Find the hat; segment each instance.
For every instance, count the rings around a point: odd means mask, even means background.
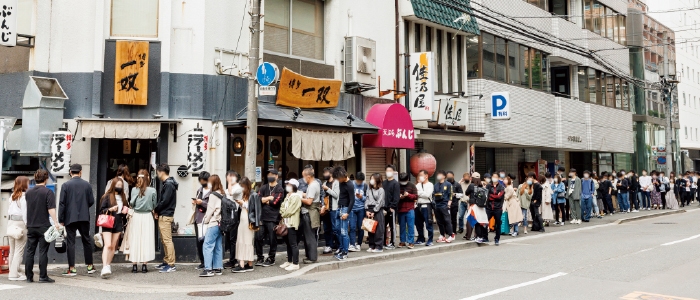
[[[81,172],[82,170],[82,166],[79,164],[73,164],[71,165],[70,166],[70,172]]]
[[[286,181],[285,180],[285,184],[289,184],[293,185],[298,188],[299,184],[299,181],[295,179],[291,179]]]
[[[473,178],[479,178],[481,177],[479,173],[478,172],[474,172],[472,175]]]
[[[278,175],[278,173],[277,169],[273,169],[269,171],[268,174],[271,174]]]
[[[491,178],[491,174],[489,173],[485,173],[484,177],[487,178],[491,179],[489,178]]]

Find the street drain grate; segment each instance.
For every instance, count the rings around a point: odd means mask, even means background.
[[[659,222],[657,223],[653,223],[651,224],[665,225],[676,224],[678,223],[670,222]]]
[[[290,278],[288,279],[281,280],[279,281],[275,281],[267,283],[260,284],[258,285],[262,286],[277,288],[284,288],[302,285],[317,282],[314,280],[309,280],[294,278]]]
[[[226,296],[231,295],[234,293],[231,291],[202,291],[198,292],[191,292],[187,294],[188,296],[201,297],[209,297]]]

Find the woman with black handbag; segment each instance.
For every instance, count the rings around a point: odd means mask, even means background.
[[[100,214],[109,216],[105,218],[113,219],[112,229],[102,225],[103,230],[102,233],[104,244],[102,255],[102,259],[103,267],[101,273],[101,278],[108,278],[111,274],[111,263],[120,237],[124,230],[124,214],[128,212],[129,204],[124,189],[124,181],[120,180],[112,180],[107,192],[102,196],[101,201]]]

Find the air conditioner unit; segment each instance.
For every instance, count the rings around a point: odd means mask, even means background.
[[[350,83],[355,83],[364,86],[376,87],[376,42],[370,39],[354,36],[345,38],[345,80],[346,86]]]

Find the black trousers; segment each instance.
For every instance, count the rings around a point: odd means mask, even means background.
[[[453,230],[451,221],[449,208],[445,206],[440,207],[436,207],[435,211],[435,215],[437,222],[440,234],[445,238],[449,237],[453,234]]]
[[[297,229],[292,228],[288,228],[288,234],[284,238],[284,240],[287,245],[287,262],[291,262],[298,265],[299,263],[299,253],[297,233]]]
[[[312,228],[309,214],[301,214],[299,231],[303,236],[304,247],[307,260],[317,261],[318,257],[318,228]],[[300,241],[301,236],[297,235],[297,241]]]
[[[424,242],[426,241],[424,231],[425,222],[421,209],[421,205],[418,205],[414,210],[415,220],[415,224],[417,235],[418,235],[416,240],[414,241],[420,242]]]
[[[204,239],[200,239],[199,227],[196,223],[194,227],[195,232],[196,242],[197,255],[199,259],[201,264],[204,264],[203,247]]]
[[[553,205],[554,209],[555,219],[558,221],[560,219],[564,220],[563,217],[565,213],[566,207],[565,208],[565,203],[558,203],[560,204],[555,204]],[[561,209],[561,213],[559,212]]]
[[[477,223],[475,226],[474,230],[477,238],[481,238],[485,241],[488,241],[488,226],[485,226],[481,224]]]
[[[384,223],[385,217],[381,210],[374,214],[374,220],[377,221],[377,225],[376,229],[374,233],[368,232],[368,244],[371,249],[383,249],[384,245],[385,227],[385,221]]]
[[[535,204],[531,203],[530,208],[531,217],[532,221],[532,231],[537,231],[544,230],[543,224],[543,220],[539,211],[540,206]]]
[[[90,233],[90,222],[86,221],[79,221],[81,222],[76,222],[66,225],[66,240],[65,238],[67,256],[69,267],[75,267],[75,253],[76,231],[80,232],[83,248],[85,264],[88,265],[93,265],[93,251],[92,236]]]
[[[38,245],[39,251],[39,260],[40,278],[47,278],[48,252],[50,245],[44,238],[44,234],[48,229],[50,227],[29,227],[27,233],[27,241],[24,254],[25,272],[27,279],[33,279],[33,270],[36,251]]]
[[[563,221],[567,221],[570,220],[570,200],[567,198],[565,202],[565,204],[563,212]]]
[[[501,223],[502,211],[502,209],[495,210],[489,209],[487,206],[486,211],[487,215],[487,219],[489,220],[493,217],[495,219],[495,223],[494,230],[496,235],[495,238],[496,241],[500,240],[502,221]],[[488,228],[485,228],[486,235],[488,236]]]
[[[237,233],[239,224],[235,224],[232,228],[231,230],[226,233],[226,237],[224,239],[224,243],[228,242],[229,247],[230,255],[229,261],[233,263],[237,262],[236,261],[235,254],[236,249]]]
[[[396,234],[395,225],[396,225],[395,218],[395,213],[392,213],[390,209],[385,207],[384,210],[386,211],[385,222],[385,226],[389,227],[391,233],[389,243],[386,245],[395,245],[395,238]]]
[[[453,205],[450,208],[450,218],[452,226],[452,230],[455,234],[457,231],[458,222],[457,218],[459,213],[459,201],[455,201],[451,204]],[[453,204],[457,202],[457,205]]]
[[[661,198],[662,208],[665,209],[666,207],[666,196],[667,192],[661,192]]]
[[[263,248],[265,241],[265,237],[269,238],[270,247],[268,253],[268,258],[275,259],[277,248],[277,236],[273,228],[279,223],[268,221],[263,221],[263,223],[259,230],[255,234],[255,251],[258,259],[264,259]]]

